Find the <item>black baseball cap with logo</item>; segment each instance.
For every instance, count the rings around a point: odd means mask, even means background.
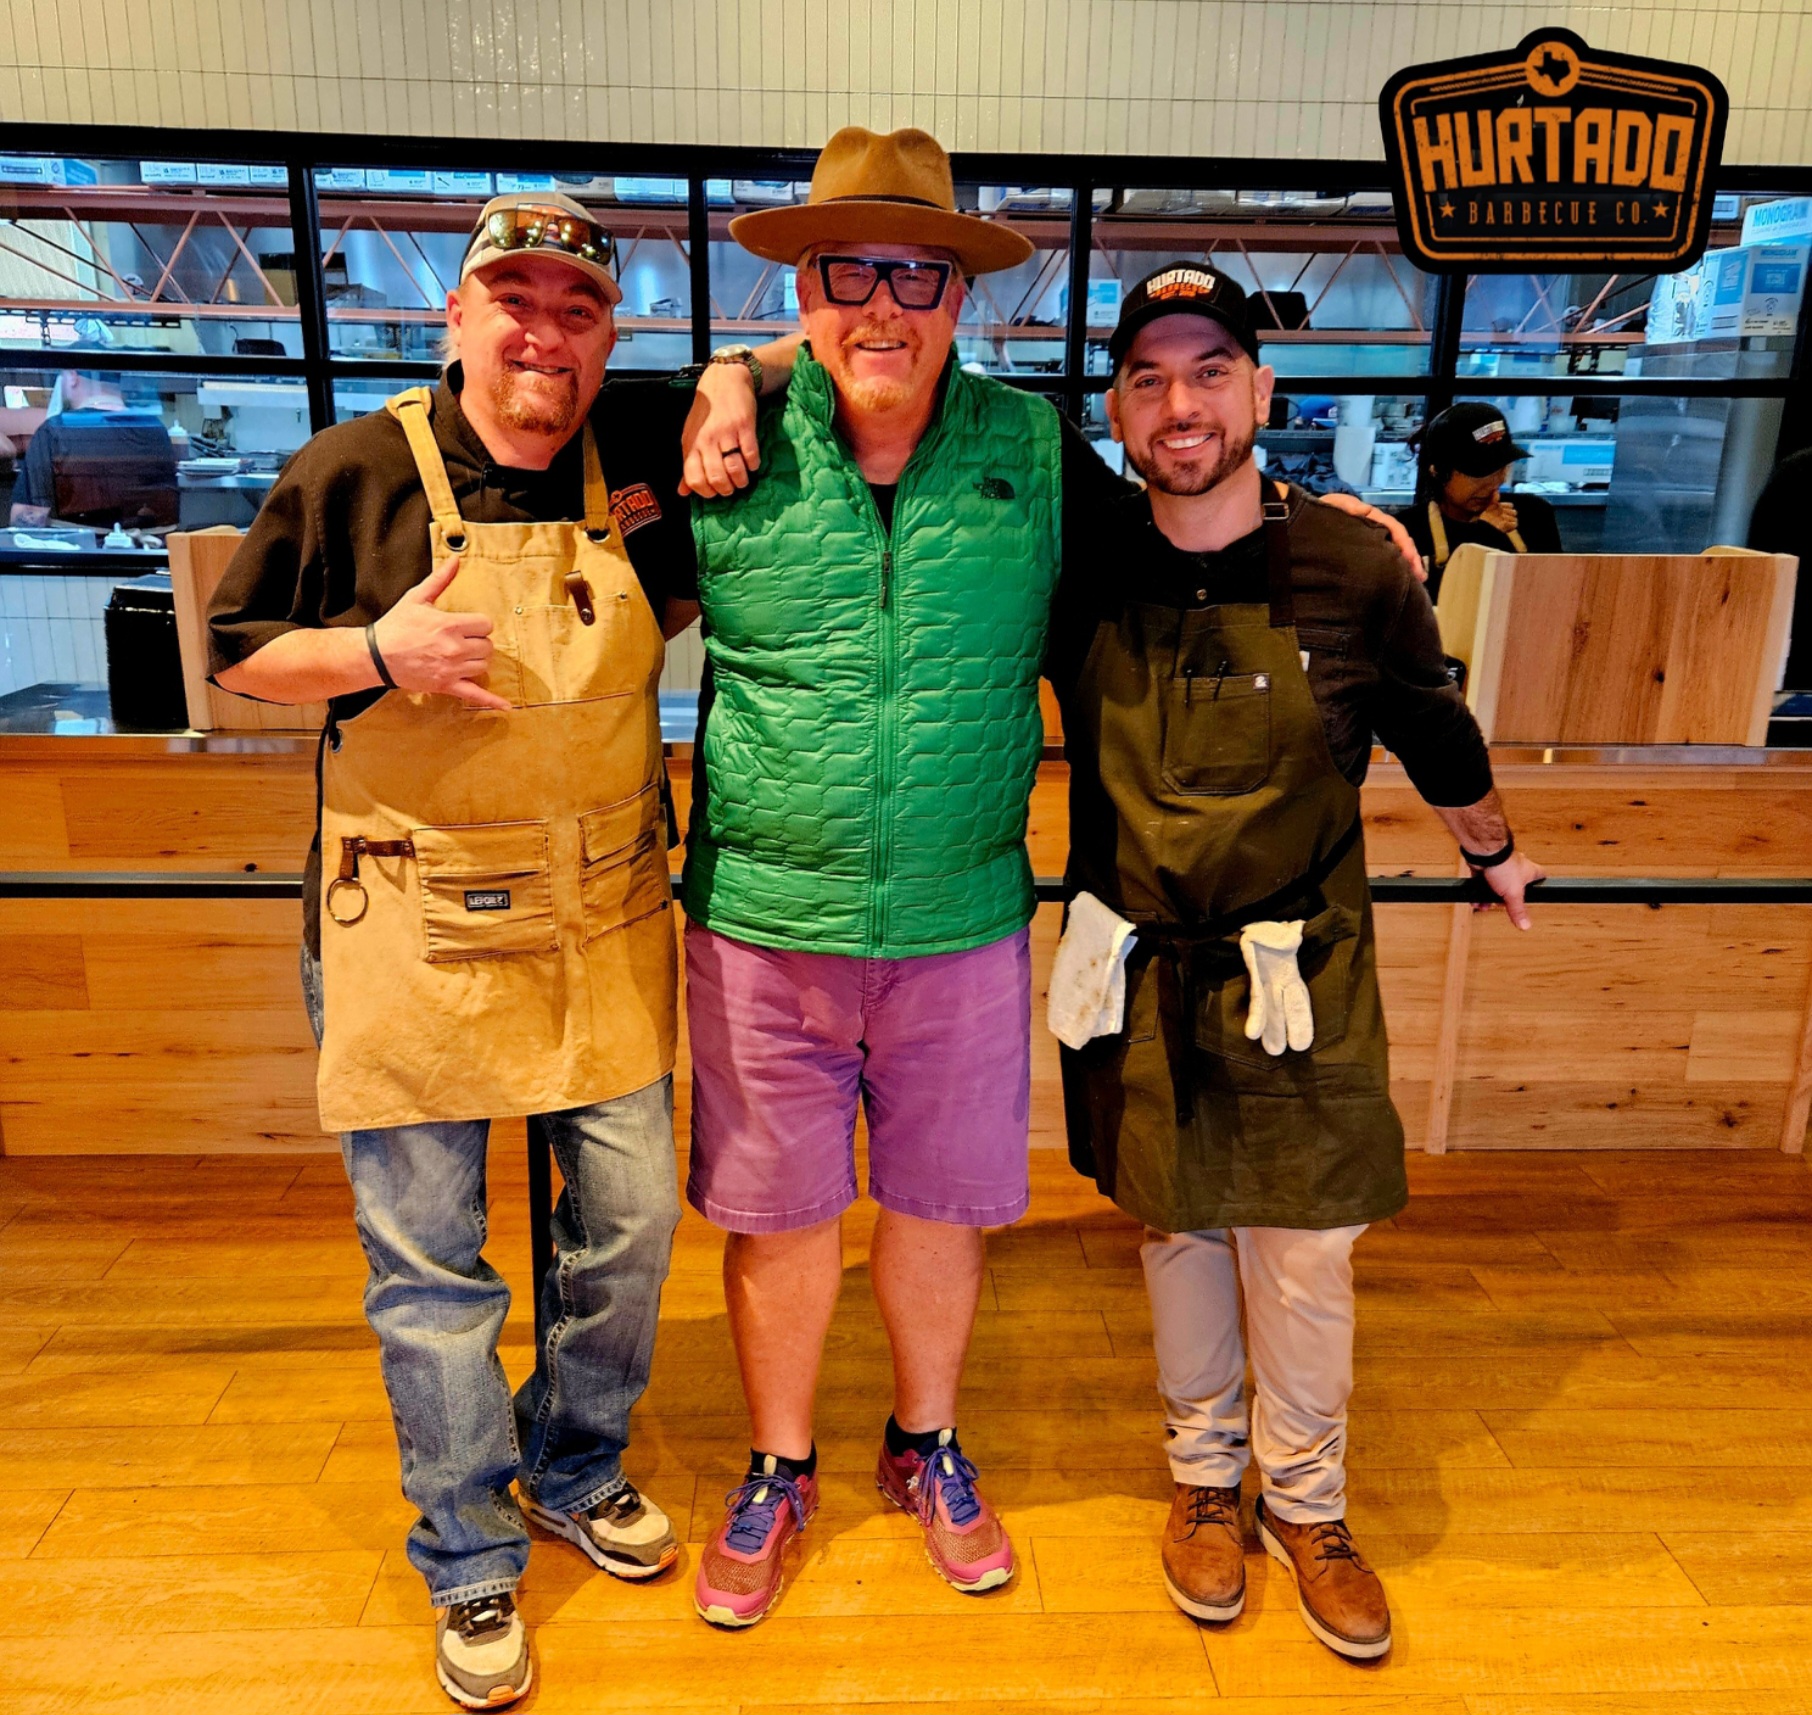
[[[1484,477],[1532,455],[1513,440],[1501,410],[1485,402],[1461,402],[1438,414],[1426,424],[1415,439],[1422,461],[1444,470],[1454,470],[1471,477]]]
[[[1119,319],[1109,342],[1110,366],[1117,371],[1138,332],[1152,321],[1174,314],[1197,314],[1224,326],[1255,364],[1258,360],[1258,340],[1252,325],[1246,292],[1235,282],[1220,272],[1201,265],[1184,263],[1160,269],[1138,282],[1124,298]]]

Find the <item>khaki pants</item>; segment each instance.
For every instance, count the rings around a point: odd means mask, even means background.
[[[1347,1404],[1353,1384],[1354,1296],[1350,1252],[1364,1225],[1331,1229],[1243,1228],[1164,1234],[1148,1228],[1141,1253],[1152,1310],[1160,1392],[1170,1433],[1169,1460],[1177,1482],[1234,1488],[1255,1451],[1268,1507],[1290,1524],[1343,1518]],[[1249,1344],[1257,1396],[1248,1412],[1244,1367]]]

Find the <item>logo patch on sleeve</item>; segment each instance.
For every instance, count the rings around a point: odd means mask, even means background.
[[[507,890],[468,890],[464,894],[465,908],[468,912],[477,911],[508,911],[511,907],[511,892]]]
[[[663,516],[659,502],[647,484],[637,483],[613,492],[611,499],[612,514],[620,535],[626,536],[638,528],[658,520]]]

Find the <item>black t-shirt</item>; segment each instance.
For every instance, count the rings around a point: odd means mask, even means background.
[[[1536,494],[1506,493],[1503,497],[1517,512],[1517,533],[1522,539],[1527,553],[1557,553],[1563,551],[1555,511],[1549,502]],[[1395,513],[1408,530],[1429,567],[1427,590],[1431,601],[1437,599],[1445,566],[1435,567],[1433,534],[1428,512],[1429,500],[1422,500]],[[1507,534],[1480,520],[1459,522],[1443,516],[1442,523],[1450,552],[1464,543],[1476,543],[1495,551],[1516,552],[1516,547]]]
[[[164,423],[155,413],[128,408],[121,410],[75,409],[47,419],[31,437],[19,469],[11,504],[44,507],[55,520],[98,525],[120,522],[132,527],[174,525],[180,515],[175,451]]]
[[[1311,500],[1306,524],[1321,534],[1324,548],[1313,565],[1298,564],[1292,586],[1296,628],[1334,763],[1355,786],[1365,779],[1374,734],[1401,760],[1418,792],[1433,805],[1464,806],[1481,800],[1493,786],[1488,754],[1476,722],[1447,674],[1438,629],[1427,595],[1380,528]],[[1212,554],[1192,553],[1175,547],[1155,525],[1145,491],[1121,485],[1121,493],[1083,520],[1066,492],[1066,563],[1052,618],[1045,670],[1065,711],[1097,629],[1131,601],[1181,608],[1268,601],[1267,557],[1261,529]],[[1072,548],[1072,531],[1089,539]]]
[[[288,631],[371,624],[430,574],[429,505],[402,427],[383,409],[315,435],[289,460],[215,591],[209,611],[209,672],[216,675]],[[693,398],[692,386],[640,379],[607,382],[590,416],[602,468],[630,561],[659,622],[669,601],[696,599],[696,563],[688,501],[676,494],[681,472],[680,433]],[[432,425],[461,516],[475,524],[575,520],[583,516],[582,443],[576,434],[543,472],[497,467],[459,407],[460,372],[456,364],[433,394]],[[319,956],[319,821],[304,869],[304,925],[307,948]],[[334,700],[336,713],[348,719],[384,694],[376,688]]]
[[[289,630],[372,624],[429,574],[429,506],[403,429],[384,409],[322,431],[290,457],[209,603],[210,674],[218,674]],[[669,599],[696,599],[696,564],[688,501],[676,494],[681,472],[680,433],[694,395],[690,385],[641,379],[606,382],[590,415],[600,461],[627,552],[658,620]],[[576,434],[543,472],[496,466],[458,405],[462,376],[456,364],[433,393],[433,430],[462,517],[483,524],[579,519],[583,513],[582,447]],[[350,716],[382,694],[375,690],[340,700],[340,713]]]
[[[1789,689],[1812,689],[1812,504],[1812,448],[1789,454],[1776,467],[1755,504],[1746,545],[1758,551],[1797,555],[1800,561],[1785,682]]]

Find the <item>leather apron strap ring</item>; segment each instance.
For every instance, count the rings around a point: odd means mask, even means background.
[[[325,909],[333,921],[342,926],[351,926],[362,920],[369,907],[369,895],[359,876],[359,863],[362,856],[383,857],[414,856],[412,840],[371,840],[361,836],[343,836],[341,842],[342,847],[339,871],[328,887],[324,901]],[[350,914],[343,914],[337,903],[342,894],[346,895],[345,910]]]

